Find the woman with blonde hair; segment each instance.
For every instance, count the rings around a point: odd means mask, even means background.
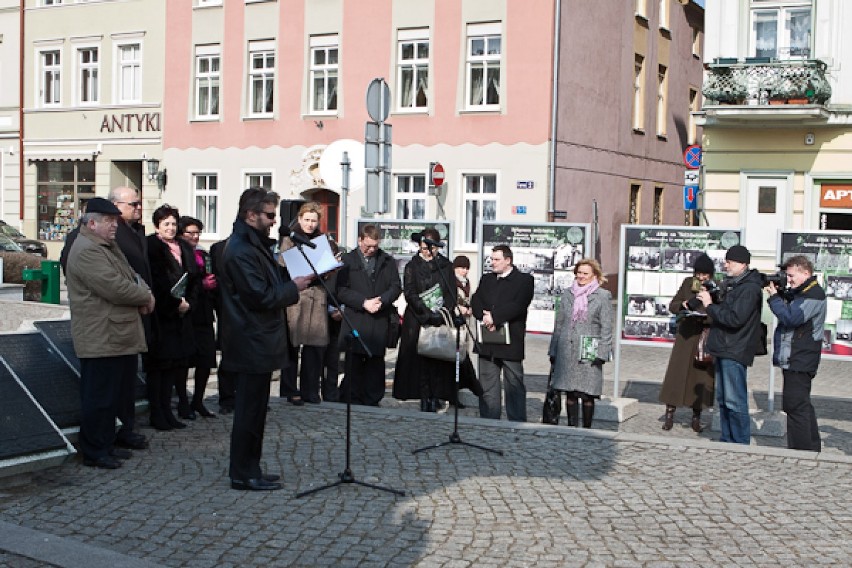
[[[578,426],[578,404],[582,399],[583,413],[582,423],[584,428],[591,428],[595,402],[601,396],[603,384],[603,365],[610,357],[612,342],[613,309],[611,293],[600,286],[606,282],[599,264],[595,259],[583,258],[577,262],[574,269],[575,279],[572,285],[562,294],[554,331],[549,348],[549,355],[553,366],[551,384],[556,390],[566,393],[566,411],[569,426]]]

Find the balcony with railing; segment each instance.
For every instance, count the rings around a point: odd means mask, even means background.
[[[706,99],[704,110],[707,117],[714,117],[718,120],[800,121],[827,120],[829,115],[826,105],[831,96],[832,91],[826,75],[826,64],[819,60],[772,61],[767,58],[748,58],[743,61],[721,58],[707,66],[708,72],[702,91]]]

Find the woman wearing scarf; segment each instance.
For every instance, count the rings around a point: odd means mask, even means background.
[[[549,354],[553,367],[551,383],[553,388],[566,393],[566,410],[569,426],[578,426],[578,404],[582,399],[583,411],[583,428],[591,428],[595,401],[601,397],[603,382],[603,364],[609,359],[612,345],[612,333],[613,315],[611,293],[600,286],[606,282],[599,264],[595,259],[584,258],[577,263],[574,269],[575,279],[572,285],[563,293],[557,313],[556,323],[549,350]]]

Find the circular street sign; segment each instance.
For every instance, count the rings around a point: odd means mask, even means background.
[[[432,169],[431,174],[432,185],[438,187],[444,184],[445,177],[445,171],[443,167],[440,163],[435,163]]]
[[[688,169],[698,169],[701,163],[702,151],[701,147],[698,145],[690,145],[685,150],[683,155],[684,163]]]
[[[390,92],[387,83],[381,78],[377,78],[372,81],[368,87],[366,97],[367,112],[372,120],[376,122],[383,122],[389,117],[390,103]]]

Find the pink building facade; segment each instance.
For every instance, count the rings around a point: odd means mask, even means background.
[[[547,220],[551,128],[554,1],[450,0],[414,2],[407,0],[319,0],[235,1],[197,0],[167,3],[163,154],[160,167],[168,170],[168,185],[162,198],[204,221],[206,242],[228,236],[241,191],[251,185],[270,187],[286,199],[314,199],[326,206],[325,229],[336,234],[342,218],[360,218],[365,192],[353,178],[346,211],[340,211],[339,187],[321,160],[326,149],[363,141],[367,114],[364,95],[372,79],[384,78],[389,86],[393,149],[389,209],[384,218],[449,219],[453,225],[451,246],[455,252],[477,253],[477,228],[479,219],[526,222]],[[429,162],[440,162],[446,170],[446,183],[438,193],[428,191]],[[355,222],[348,222],[343,241],[354,245]]]

